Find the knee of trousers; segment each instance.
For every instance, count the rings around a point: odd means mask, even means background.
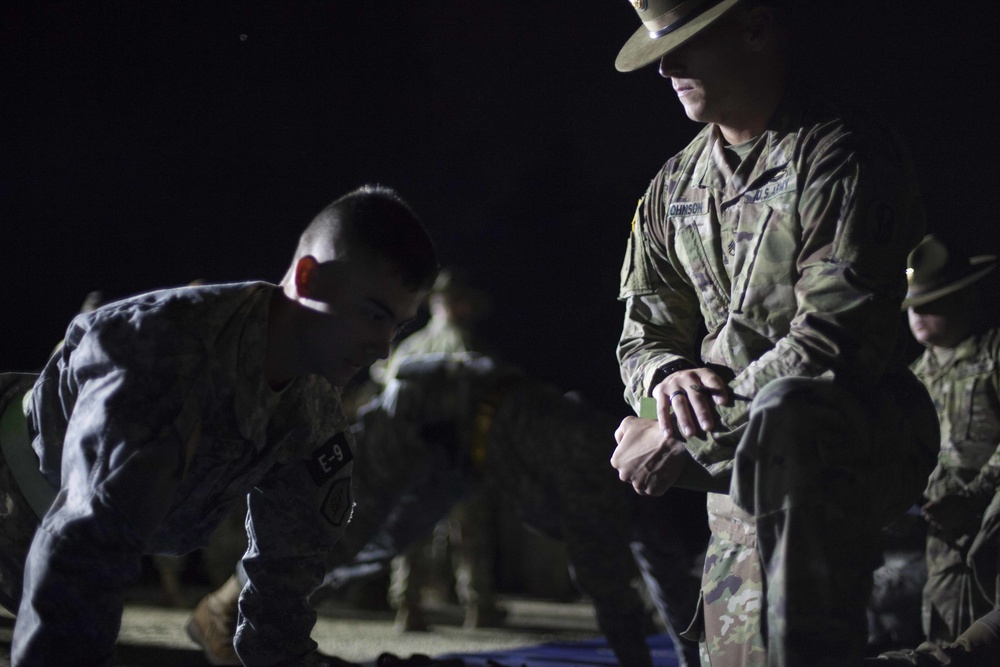
[[[835,441],[837,450],[846,455],[848,450],[866,451],[870,436],[870,424],[862,404],[854,394],[828,379],[816,378],[790,377],[773,380],[760,391],[751,404],[748,430],[740,444],[739,449],[764,449],[771,454],[788,457],[813,456],[817,454],[815,442]]]
[[[829,504],[834,497],[861,502],[868,491],[866,467],[871,453],[868,421],[858,399],[848,391],[825,379],[797,378],[781,378],[766,385],[752,403],[748,425],[736,449],[731,494],[735,503],[750,514],[769,513],[788,506],[815,503]]]

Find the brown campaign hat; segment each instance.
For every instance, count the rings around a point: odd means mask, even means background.
[[[629,0],[638,14],[643,26],[626,43],[619,52],[615,65],[617,70],[623,72],[633,71],[653,62],[675,49],[713,23],[741,0]]]
[[[903,309],[919,306],[956,292],[982,278],[996,267],[997,257],[992,255],[967,256],[934,235],[927,235],[908,256],[906,274],[907,272],[908,291],[902,305]]]

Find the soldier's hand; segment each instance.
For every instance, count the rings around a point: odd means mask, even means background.
[[[679,439],[703,434],[717,427],[715,406],[728,404],[730,400],[729,388],[722,378],[708,368],[697,368],[678,371],[668,376],[654,388],[652,395],[657,400],[657,417],[660,427],[668,437]]]
[[[611,458],[611,464],[619,473],[620,479],[631,484],[639,495],[662,495],[675,483],[690,458],[682,440],[666,435],[655,420],[626,417],[616,431],[615,436],[618,444]]]

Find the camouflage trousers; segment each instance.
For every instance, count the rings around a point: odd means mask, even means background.
[[[861,664],[867,637],[866,606],[880,552],[879,529],[918,500],[931,468],[937,443],[937,425],[930,399],[916,381],[863,402],[831,381],[788,377],[768,384],[752,402],[748,427],[736,448],[730,494],[708,494],[709,520],[712,533],[702,578],[702,664],[707,667],[753,666],[826,667]]]
[[[24,567],[34,534],[39,524],[39,519],[22,493],[0,449],[0,603],[13,614],[17,613],[22,593]],[[13,401],[19,401],[32,386],[36,376],[32,374],[10,373],[0,373],[0,415]]]
[[[939,643],[951,643],[968,627],[979,618],[995,608],[997,601],[996,580],[979,581],[973,569],[966,561],[966,552],[975,535],[966,535],[956,543],[944,539],[931,529],[927,539],[926,559],[928,578],[923,590],[922,621],[923,630],[928,641]]]
[[[408,547],[404,554],[393,559],[391,573],[389,595],[391,606],[398,608],[404,605],[413,607],[421,605],[421,586],[432,583],[450,584],[450,569],[454,577],[454,592],[462,605],[467,607],[474,604],[484,608],[496,607],[493,573],[494,534],[493,501],[482,488],[476,488],[452,508],[447,518],[443,519],[427,537]]]

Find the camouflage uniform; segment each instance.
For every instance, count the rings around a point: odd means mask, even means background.
[[[134,297],[76,317],[69,327],[63,348],[47,364],[33,390],[27,419],[42,474],[59,492],[35,535],[25,567],[24,591],[17,617],[12,654],[18,664],[77,664],[81,655],[91,664],[111,664],[126,587],[138,578],[143,553],[181,554],[203,546],[216,526],[237,503],[248,502],[247,529],[250,544],[242,563],[250,581],[242,592],[237,649],[246,665],[306,664],[316,645],[309,637],[316,615],[305,599],[323,577],[325,557],[350,519],[353,445],[335,388],[316,376],[297,378],[277,392],[265,380],[267,319],[273,284],[250,283],[174,289]],[[72,643],[54,641],[49,631],[73,623]]]
[[[680,368],[708,366],[730,384],[732,403],[716,408],[721,427],[706,436],[688,438],[686,446],[696,461],[724,484],[731,478],[729,494],[709,493],[708,504],[712,534],[702,582],[704,637],[712,665],[749,664],[826,665],[859,661],[865,640],[865,606],[878,553],[878,527],[918,499],[937,442],[933,408],[901,357],[899,310],[906,286],[904,270],[907,253],[922,236],[923,218],[909,165],[888,133],[860,128],[813,95],[800,91],[786,95],[767,130],[735,156],[724,148],[719,128],[711,124],[662,168],[638,204],[622,273],[620,298],[626,301],[626,315],[618,352],[627,399],[635,409],[663,377]]]
[[[690,571],[703,543],[685,544],[685,535],[705,535],[704,514],[697,505],[687,517],[669,495],[661,499],[639,499],[620,483],[608,462],[614,447],[615,418],[582,405],[551,386],[525,377],[521,371],[478,355],[427,355],[408,359],[380,397],[363,409],[354,430],[358,444],[355,477],[357,505],[352,523],[336,551],[326,583],[335,587],[387,560],[437,521],[470,488],[482,485],[495,500],[510,507],[527,525],[565,542],[577,586],[594,601],[599,624],[624,666],[651,664],[645,641],[645,614],[639,594],[631,584],[637,562],[669,629],[684,627],[694,609],[698,586]],[[691,642],[678,643],[678,655],[697,665],[697,647]],[[402,490],[390,497],[388,489]]]
[[[406,337],[397,345],[388,359],[383,363],[376,362],[372,367],[373,374],[384,386],[395,377],[402,362],[411,356],[422,354],[447,353],[459,353],[473,351],[471,331],[441,317],[432,319],[422,328]]]
[[[949,643],[978,618],[1000,604],[997,592],[997,550],[1000,545],[1000,537],[993,526],[998,519],[995,501],[1000,480],[1000,330],[993,329],[973,336],[958,344],[951,359],[942,362],[930,348],[911,367],[928,389],[935,403],[941,428],[941,448],[937,466],[930,478],[925,494],[930,501],[956,495],[968,499],[974,520],[961,531],[946,533],[929,526],[926,552],[928,580],[924,590],[923,619],[924,631],[929,641]]]
[[[451,511],[449,519],[422,540],[413,545],[393,563],[389,594],[394,607],[419,606],[421,599],[421,586],[429,579],[433,565],[426,553],[432,545],[434,532],[443,528],[456,552],[455,564],[456,592],[461,603],[466,606],[477,605],[490,609],[495,607],[495,593],[492,574],[493,566],[491,545],[493,538],[490,526],[494,509],[481,489],[470,489],[465,499]],[[426,326],[403,339],[386,362],[384,371],[380,376],[383,384],[390,382],[396,375],[401,364],[414,355],[442,353],[461,353],[473,350],[471,331],[443,317],[432,318]]]

